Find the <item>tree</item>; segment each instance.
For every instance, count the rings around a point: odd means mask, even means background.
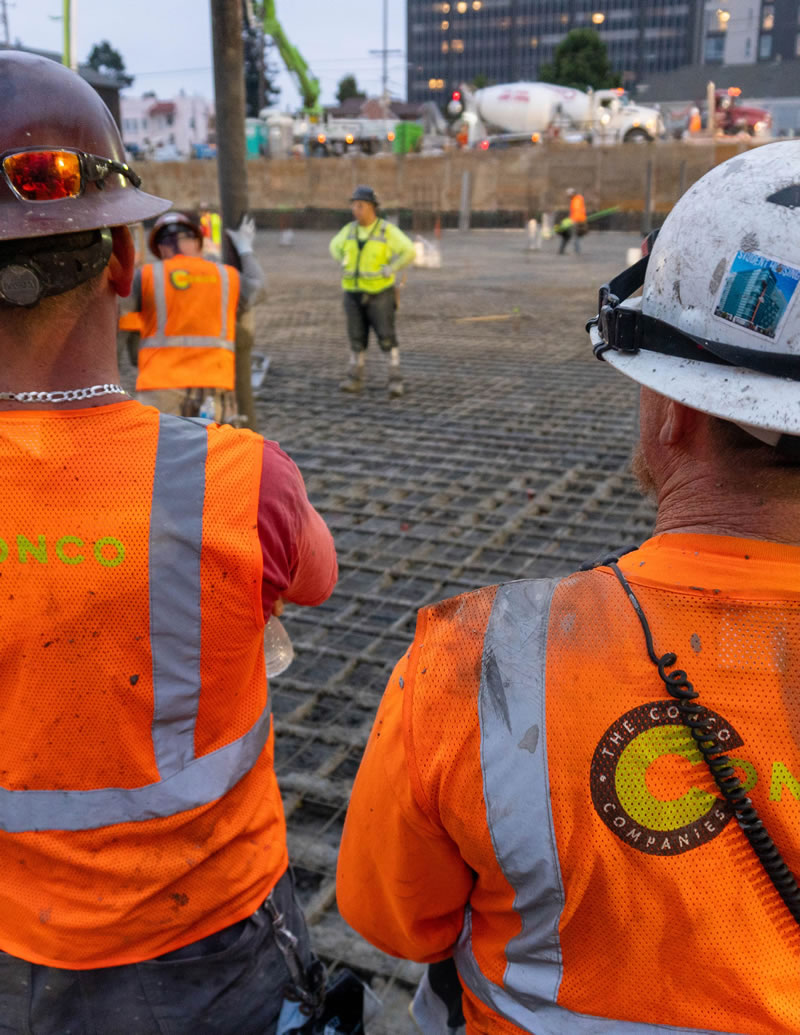
[[[277,74],[277,68],[269,62],[273,43],[264,34],[259,23],[248,27],[246,20],[243,31],[245,88],[246,92],[246,116],[255,118],[263,108],[269,106],[280,93],[280,89],[274,85]]]
[[[126,74],[124,61],[121,54],[107,40],[103,40],[99,44],[95,44],[89,53],[88,64],[94,70],[116,80],[122,86],[130,86],[135,78]]]
[[[570,31],[556,48],[553,62],[544,64],[539,69],[539,80],[582,90],[614,88],[622,84],[619,74],[613,70],[608,57],[606,45],[595,30],[589,29],[575,29]]]
[[[359,90],[356,78],[353,74],[343,77],[339,82],[336,96],[340,105],[350,98],[365,100],[367,99],[367,94]]]
[[[490,84],[490,79],[485,73],[479,73],[474,76],[470,85],[473,90],[478,90],[487,88]]]

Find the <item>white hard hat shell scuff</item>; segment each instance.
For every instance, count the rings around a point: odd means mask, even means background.
[[[592,343],[603,359],[639,383],[695,409],[753,427],[800,436],[800,141],[786,141],[755,148],[712,169],[677,202],[656,239],[646,267],[642,297],[621,302],[618,307],[640,321],[636,350],[620,351],[604,340],[603,320],[591,326]],[[660,329],[663,341],[653,343]],[[676,331],[674,348],[668,336]],[[648,349],[648,331],[654,337]]]

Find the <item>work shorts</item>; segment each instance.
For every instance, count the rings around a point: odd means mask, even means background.
[[[383,351],[388,351],[397,346],[395,326],[395,316],[397,303],[395,287],[391,286],[383,291],[373,294],[362,292],[344,292],[344,306],[347,322],[347,329],[351,350],[355,352],[361,352],[367,349],[370,329],[374,331],[380,347]]]

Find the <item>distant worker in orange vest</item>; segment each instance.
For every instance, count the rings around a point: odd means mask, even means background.
[[[640,385],[640,420],[634,467],[642,488],[659,503],[654,536],[637,549],[603,557],[566,577],[518,581],[477,590],[421,610],[414,640],[389,680],[350,798],[338,867],[338,908],[348,923],[384,952],[431,964],[413,1009],[421,1032],[434,1035],[464,1028],[469,1035],[711,1035],[796,1035],[800,1030],[800,378],[800,240],[798,229],[800,140],[754,148],[712,169],[679,200],[644,257],[601,288],[599,315],[589,323],[594,354]]]
[[[237,231],[228,231],[242,262],[242,275],[233,267],[202,258],[204,234],[200,221],[186,213],[174,211],[159,217],[149,235],[150,250],[160,261],[144,265],[134,281],[132,310],[121,317],[119,330],[140,332],[130,349],[132,360],[138,365],[137,398],[165,413],[186,416],[202,415],[225,423],[236,415],[235,380],[236,313],[247,309],[263,286],[263,272],[252,251],[256,225],[246,216]]]
[[[318,972],[289,872],[284,816],[273,764],[274,740],[264,654],[265,623],[286,601],[313,606],[329,597],[338,574],[334,546],[326,524],[309,503],[301,473],[276,444],[244,430],[165,415],[128,397],[120,385],[115,341],[118,297],[130,293],[135,251],[128,225],[157,217],[170,203],[142,191],[111,113],[88,83],[56,61],[7,50],[0,54],[0,465],[5,493],[0,543],[3,594],[0,645],[0,727],[3,732],[0,786],[0,1033],[71,1035],[235,1035],[275,1031],[279,1018],[318,998]]]
[[[568,188],[566,192],[570,199],[568,220],[563,220],[556,232],[562,238],[558,254],[564,254],[570,239],[574,239],[574,249],[576,254],[580,253],[580,238],[587,233],[587,216],[584,196],[572,188]]]

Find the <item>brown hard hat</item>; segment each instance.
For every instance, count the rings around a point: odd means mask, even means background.
[[[110,112],[94,89],[74,72],[50,59],[17,51],[0,51],[0,154],[32,148],[66,148],[126,164],[124,148],[118,128]],[[111,173],[103,180],[102,189],[95,182],[87,183],[80,196],[48,201],[27,202],[15,196],[4,177],[0,175],[0,240],[36,237],[82,231],[133,223],[154,217],[169,207],[170,202],[139,190],[123,174]]]
[[[189,230],[202,244],[204,236],[200,223],[184,212],[176,211],[171,211],[163,214],[155,221],[148,238],[148,245],[152,253],[158,258],[157,240],[166,229],[172,229],[175,234],[182,228]]]

